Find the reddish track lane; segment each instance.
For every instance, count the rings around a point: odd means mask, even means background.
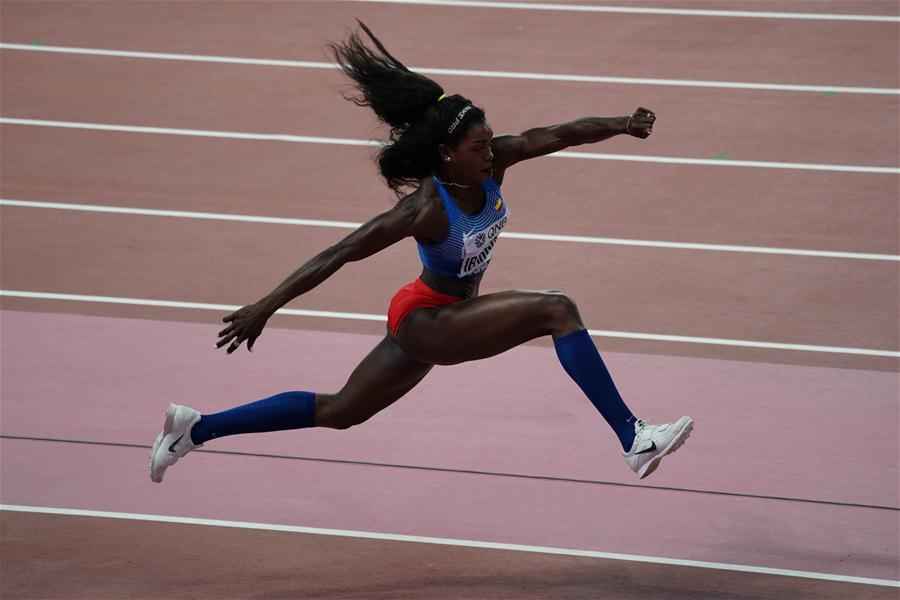
[[[897,176],[668,165],[548,158],[509,170],[503,192],[516,209],[509,229],[513,231],[721,244],[753,245],[849,252],[900,254],[900,236],[895,225],[900,217],[900,207],[896,201]],[[396,199],[379,178],[372,157],[375,149],[331,146],[78,131],[34,127],[8,126],[2,127],[4,197],[49,202],[94,203],[106,205],[362,222],[391,207]],[[346,176],[335,177],[332,170],[339,164]]]
[[[900,212],[895,196],[897,176],[667,165],[546,158],[509,171],[503,192],[516,209],[509,230],[514,231],[856,252],[900,254],[900,241],[896,226]],[[375,172],[372,149],[300,144],[284,144],[161,136],[138,135],[10,126],[2,128],[4,192],[5,197],[48,202],[64,202],[362,222],[391,207],[396,200]],[[343,171],[339,186],[330,170],[339,163]],[[585,214],[598,214],[598,219],[578,218]]]
[[[898,333],[884,327],[895,317],[899,291],[890,279],[897,265],[885,262],[608,247],[504,239],[485,291],[515,288],[567,289],[578,301],[583,318],[592,328],[889,349],[898,347]],[[344,234],[334,230],[288,228],[281,226],[5,208],[5,262],[16,267],[5,274],[4,285],[11,289],[214,302],[234,304],[257,299],[307,257],[335,242]],[[394,291],[417,275],[420,269],[410,239],[359,264],[345,265],[340,277],[354,292],[341,285],[325,285],[304,296],[304,307],[381,314]],[[220,268],[211,268],[210,256],[195,249],[210,247]],[[241,281],[242,291],[235,289],[235,278]]]
[[[900,45],[895,24],[712,18],[563,13],[343,2],[283,2],[225,3],[213,11],[203,2],[121,4],[88,1],[61,7],[54,3],[6,1],[2,34],[4,41],[154,51],[311,60],[323,60],[323,46],[360,17],[385,40],[391,40],[391,51],[415,66],[522,71],[523,55],[538,57],[528,71],[690,79],[898,87],[897,57]]]
[[[711,159],[724,154],[732,159],[895,167],[900,149],[900,115],[897,96],[851,94],[825,95],[821,93],[696,89],[434,76],[449,91],[466,95],[485,108],[498,134],[568,120],[584,114],[628,115],[638,104],[654,108],[660,118],[654,137],[645,142],[620,136],[588,151]],[[148,60],[10,51],[2,52],[2,68],[10,81],[2,89],[3,116],[8,117],[259,133],[281,133],[361,139],[385,137],[370,112],[341,99],[340,92],[348,87],[337,71]],[[853,119],[853,127],[834,127],[836,113]],[[113,88],[103,84],[111,79],[119,84]]]
[[[585,322],[590,328],[881,349],[897,348],[897,332],[887,327],[895,317],[899,291],[891,277],[897,266],[888,262],[611,247],[504,239],[484,292],[511,288],[564,289],[576,299]],[[344,234],[338,230],[289,228],[285,226],[97,214],[5,207],[4,220],[4,287],[8,289],[236,304],[252,302],[293,269],[299,261],[338,240]],[[410,240],[362,262],[345,266],[335,282],[308,293],[298,305],[312,309],[382,314],[393,292],[420,271]],[[212,249],[217,267],[211,268],[209,251],[198,252],[199,247]],[[870,365],[882,365],[895,359],[873,360]],[[242,292],[235,289],[235,281],[240,279]]]

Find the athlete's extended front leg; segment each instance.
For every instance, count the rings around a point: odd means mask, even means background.
[[[625,460],[640,478],[644,478],[654,471],[663,457],[679,448],[691,431],[694,421],[684,416],[673,424],[649,425],[635,418],[623,401],[580,317],[574,302],[562,292],[539,292],[513,291],[488,295],[441,307],[415,310],[406,317],[398,332],[400,345],[411,355],[421,360],[442,364],[449,364],[489,357],[540,336],[551,335],[561,364],[617,434],[625,453]]]
[[[630,450],[635,434],[635,418],[622,399],[604,363],[583,324],[575,303],[563,292],[510,291],[491,294],[440,307],[414,310],[402,322],[398,332],[400,346],[417,359],[438,364],[453,364],[490,357],[538,337],[551,335],[561,364],[615,431],[626,451]]]

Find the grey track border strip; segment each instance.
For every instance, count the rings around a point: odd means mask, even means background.
[[[375,467],[410,470],[533,480],[554,482],[647,489],[697,494],[826,505],[832,506],[881,510],[900,511],[900,506],[869,504],[758,494],[637,484],[632,484],[602,480],[595,480],[501,472],[418,465],[401,464],[291,455],[235,451],[200,449],[196,452],[220,455],[275,459]],[[129,443],[11,435],[0,435],[0,439],[114,447],[121,447],[137,449],[151,449],[151,445]]]

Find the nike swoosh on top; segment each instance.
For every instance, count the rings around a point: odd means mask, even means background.
[[[175,445],[185,436],[183,435],[182,435],[171,444],[168,449],[170,453],[175,453]]]

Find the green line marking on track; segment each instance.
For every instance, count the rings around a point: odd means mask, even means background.
[[[825,91],[824,93],[823,91],[823,96],[827,97],[831,97],[836,95],[838,93],[835,91]]]
[[[44,46],[47,44],[43,41],[38,40],[38,41],[31,42],[31,44],[29,45],[36,46]]]
[[[723,152],[714,157],[715,160],[727,160],[729,159],[729,155],[727,153]]]

